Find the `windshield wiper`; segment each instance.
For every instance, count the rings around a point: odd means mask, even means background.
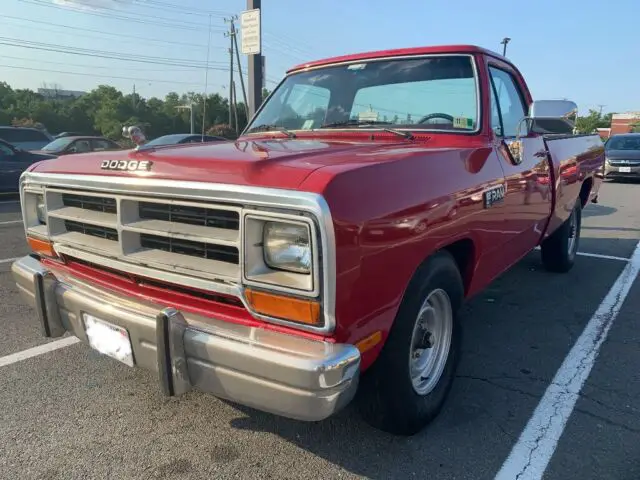
[[[246,133],[262,132],[269,131],[278,131],[286,134],[290,138],[296,138],[296,134],[292,132],[281,126],[273,124],[264,124],[251,128]]]
[[[338,128],[348,126],[358,126],[356,127],[365,126],[392,125],[394,123],[385,121],[365,120],[350,119],[350,120],[325,124],[320,126],[320,128]],[[401,136],[407,139],[412,139],[415,137],[409,132],[405,132],[395,129],[386,127],[382,127],[381,130]]]

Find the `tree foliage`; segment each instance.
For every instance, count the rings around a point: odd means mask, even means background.
[[[607,128],[611,126],[612,113],[608,113],[603,115],[598,111],[590,109],[588,115],[584,116],[579,116],[576,121],[576,128],[578,133],[589,134],[595,132],[597,128]]]
[[[102,85],[78,98],[49,99],[29,89],[12,89],[6,82],[0,82],[0,125],[40,126],[53,134],[69,131],[103,135],[117,141],[122,141],[122,127],[135,124],[141,127],[148,138],[174,133],[188,133],[190,129],[190,113],[188,109],[175,108],[193,103],[195,132],[202,132],[204,116],[204,130],[208,131],[219,125],[216,131],[224,132],[225,136],[236,136],[235,128],[229,128],[229,101],[216,93],[207,95],[205,104],[203,95],[195,92],[179,93],[171,92],[162,99],[154,97],[146,99],[137,94],[125,94],[112,86]],[[242,130],[247,122],[244,104],[240,103],[237,105],[238,131]],[[235,124],[235,113],[231,117]]]

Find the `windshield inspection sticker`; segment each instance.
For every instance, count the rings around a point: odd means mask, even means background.
[[[495,204],[503,201],[506,195],[506,187],[503,183],[503,185],[498,185],[494,187],[488,189],[483,192],[484,204],[484,208],[489,208]]]
[[[454,117],[454,128],[473,129],[473,121],[471,118],[463,117]]]
[[[312,119],[308,119],[303,123],[302,128],[303,130],[307,130],[312,129],[314,124],[314,120]]]
[[[350,70],[362,70],[366,68],[366,64],[362,63],[363,64],[353,64],[348,66],[347,69]]]

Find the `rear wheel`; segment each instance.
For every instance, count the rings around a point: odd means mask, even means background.
[[[578,198],[569,218],[550,236],[541,244],[542,261],[544,266],[548,271],[563,273],[568,272],[573,266],[578,249],[581,229],[581,220],[582,204]]]
[[[394,434],[413,435],[421,430],[436,417],[445,401],[453,380],[460,346],[460,328],[455,316],[463,298],[463,283],[455,261],[448,252],[441,252],[428,259],[416,274],[409,287],[403,300],[389,336],[379,357],[362,379],[358,399],[359,406],[366,421],[375,427]]]

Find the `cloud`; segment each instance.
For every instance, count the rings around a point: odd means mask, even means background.
[[[120,7],[125,6],[131,4],[131,0],[53,0],[53,3],[58,5],[75,8],[84,9],[107,8]]]

